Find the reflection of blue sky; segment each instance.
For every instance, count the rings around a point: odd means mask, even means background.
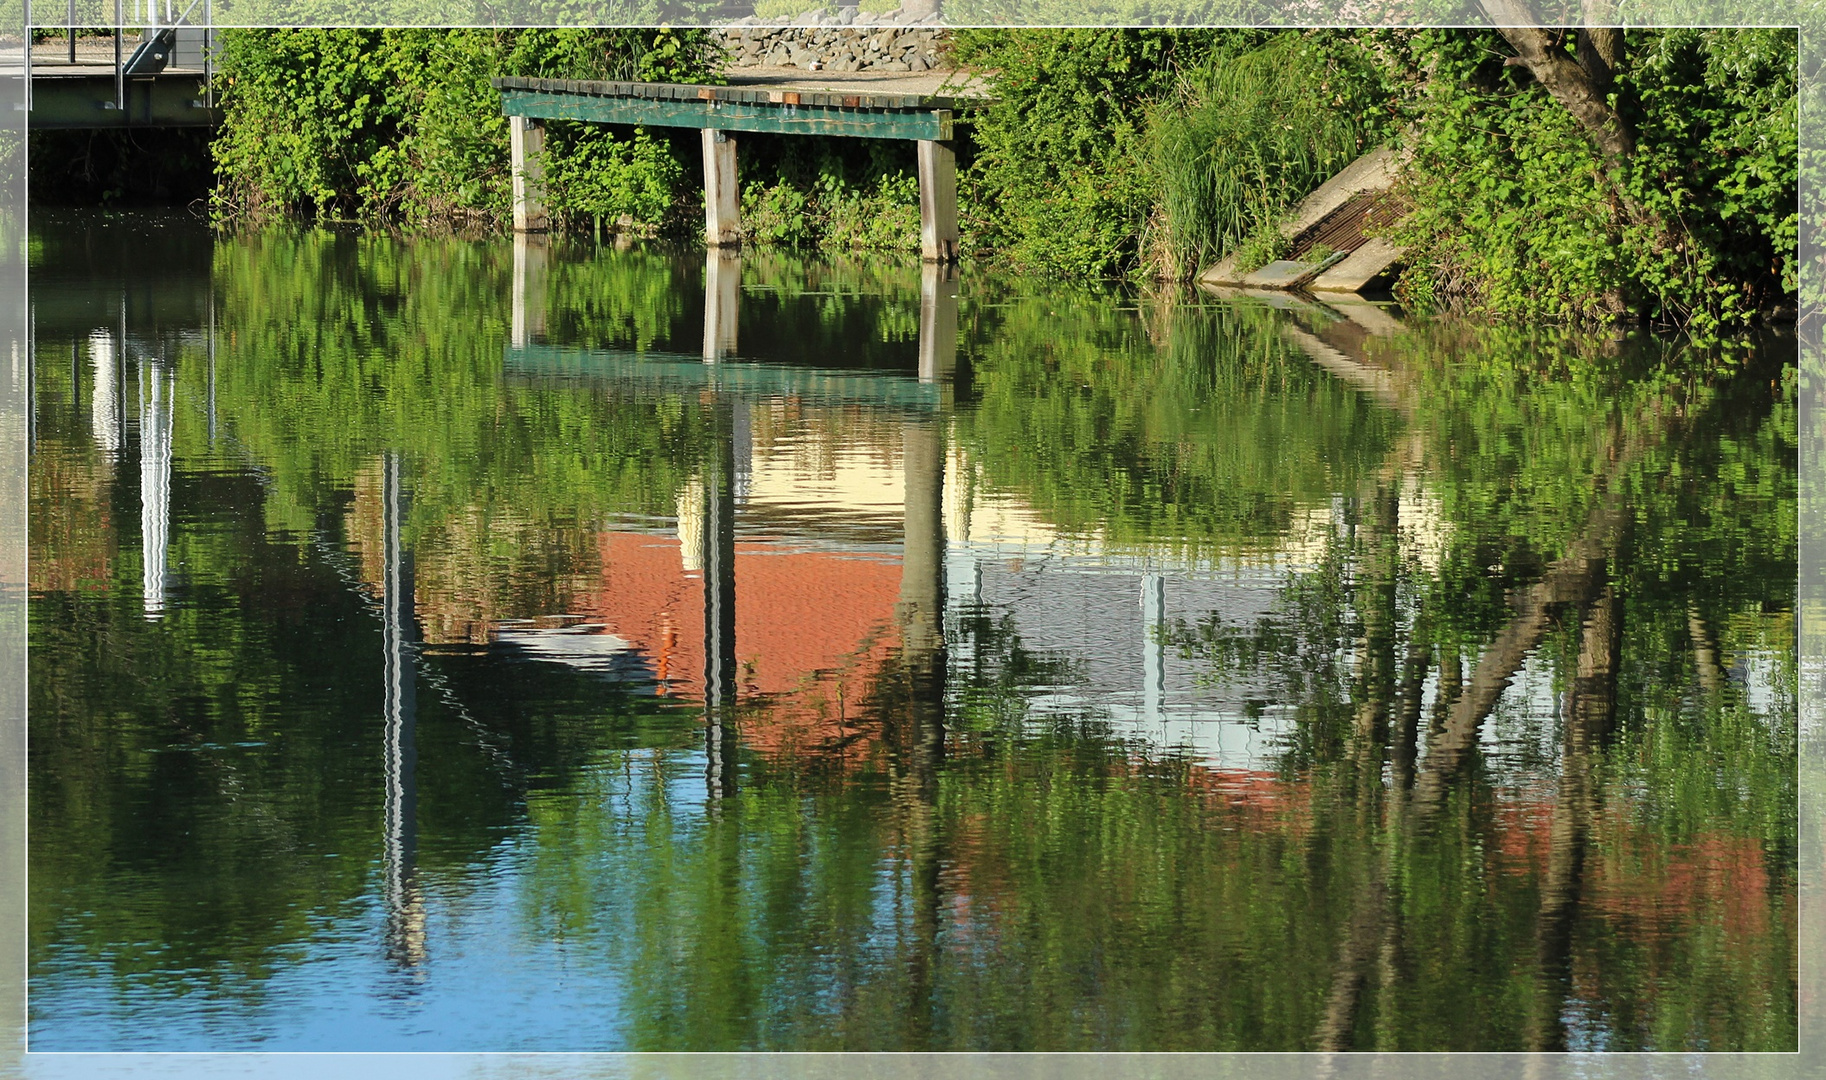
[[[575,861],[571,871],[587,888],[590,923],[577,934],[565,934],[541,889],[552,884],[549,866],[541,874],[540,825],[526,825],[470,866],[421,875],[427,958],[416,968],[390,961],[385,954],[386,912],[378,887],[348,906],[278,960],[273,974],[255,984],[232,978],[211,989],[216,973],[195,972],[188,992],[176,992],[172,980],[121,983],[104,965],[67,949],[54,949],[33,982],[33,1014],[32,1039],[34,1051],[134,1050],[396,1051],[609,1050],[621,1046],[627,960],[641,887],[667,874],[643,842],[644,823],[658,802],[681,842],[703,827],[705,755],[639,750],[606,757],[574,790],[548,796],[581,803],[566,816],[597,815],[624,842]]]

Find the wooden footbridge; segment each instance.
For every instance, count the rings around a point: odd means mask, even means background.
[[[739,246],[741,233],[736,134],[745,132],[907,140],[916,142],[921,211],[921,252],[926,262],[955,262],[958,252],[955,151],[952,143],[954,115],[988,100],[958,92],[907,92],[886,81],[851,78],[802,85],[704,85],[504,78],[493,83],[501,91],[503,113],[510,118],[515,229],[520,232],[543,232],[548,222],[542,183],[543,121],[556,120],[699,129],[702,138],[707,242],[713,249]]]

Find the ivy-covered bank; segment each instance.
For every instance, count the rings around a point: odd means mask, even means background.
[[[960,204],[968,253],[1032,272],[1079,278],[1187,278],[1239,246],[1261,259],[1275,255],[1278,221],[1298,199],[1366,148],[1394,142],[1408,155],[1402,193],[1411,211],[1394,232],[1414,255],[1399,287],[1406,298],[1506,315],[1594,321],[1641,319],[1703,328],[1737,323],[1792,306],[1796,285],[1797,39],[1791,30],[1634,30],[1607,36],[1450,31],[1078,30],[956,30],[950,60],[989,73],[998,100],[963,124]],[[488,79],[500,75],[717,81],[726,56],[708,31],[647,30],[261,30],[227,34],[221,68],[227,124],[215,147],[217,213],[226,220],[280,214],[499,229],[509,215],[506,129]],[[910,148],[839,139],[745,139],[743,211],[751,242],[784,246],[910,250],[916,243],[917,191]],[[693,235],[701,212],[696,140],[676,133],[553,124],[548,142],[549,197],[559,228],[583,234]]]

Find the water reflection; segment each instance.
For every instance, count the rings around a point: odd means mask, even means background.
[[[195,242],[117,328],[51,240],[38,335],[39,446],[33,465],[33,1037],[38,1048],[843,1049],[1778,1049],[1794,1045],[1792,345],[1750,342],[1723,364],[1663,342],[1612,355],[1602,343],[1398,322],[1380,307],[1267,306],[1246,296],[1141,303],[920,268],[273,233]],[[117,421],[138,379],[139,425]]]

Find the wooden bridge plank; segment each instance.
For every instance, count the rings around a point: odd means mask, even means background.
[[[503,77],[494,79],[492,84],[501,91],[523,90],[543,93],[636,99],[693,100],[763,104],[779,94],[799,94],[804,105],[895,110],[959,110],[983,103],[985,99],[962,98],[940,95],[876,92],[861,88],[829,88],[814,86],[716,86],[693,84],[648,83]]]
[[[785,134],[806,134],[869,138],[944,141],[952,139],[952,118],[949,110],[933,108],[897,110],[723,100],[682,100],[629,96],[613,96],[502,87],[504,115],[631,125],[662,126]]]

